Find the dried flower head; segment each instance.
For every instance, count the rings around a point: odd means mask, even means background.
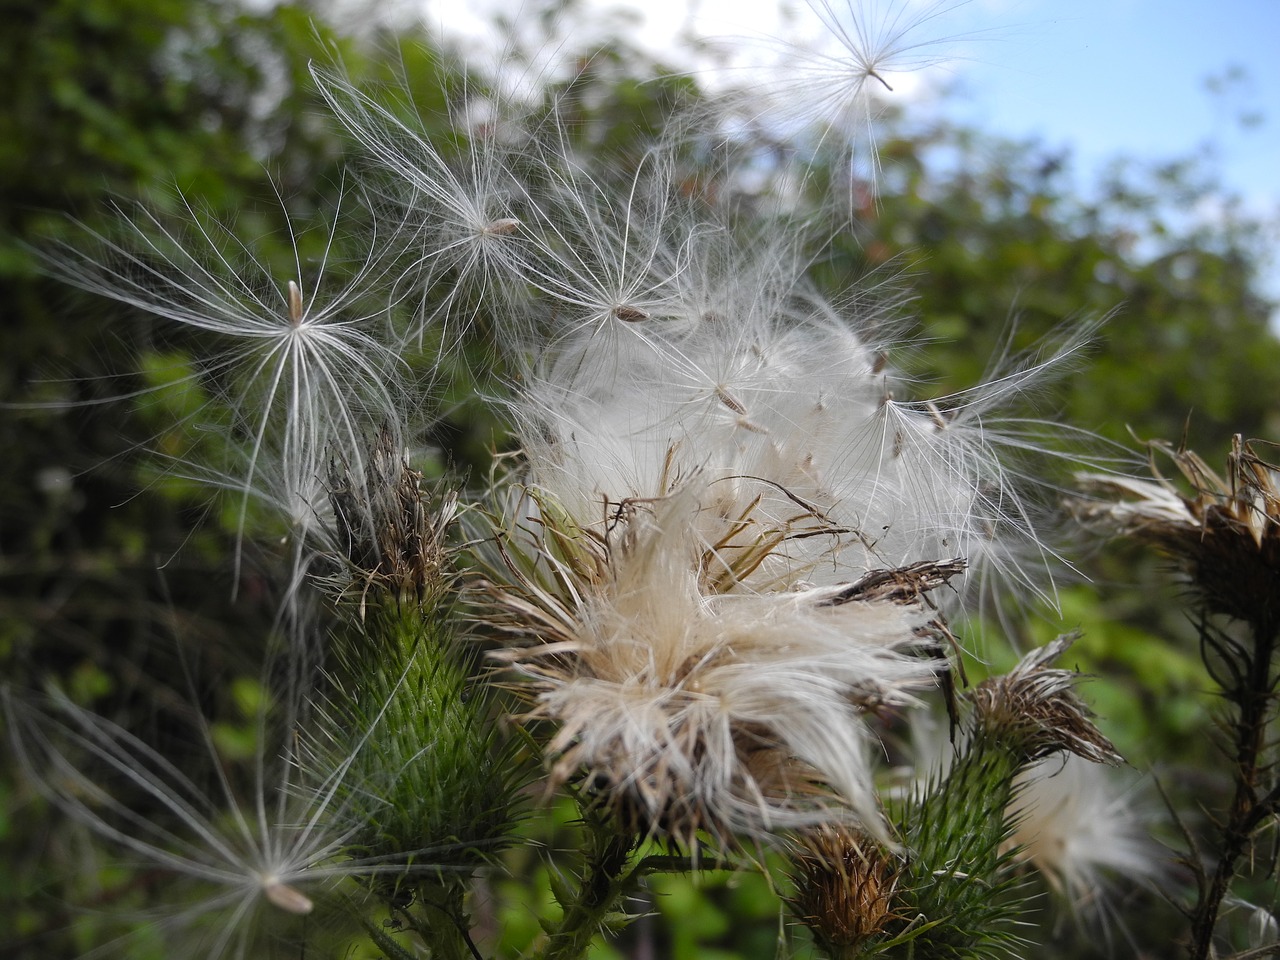
[[[980,735],[994,738],[1017,749],[1026,762],[1033,762],[1059,752],[1067,752],[1096,763],[1118,763],[1123,761],[1110,742],[1094,725],[1092,712],[1075,691],[1080,675],[1073,671],[1048,667],[1070,647],[1076,637],[1065,635],[1029,653],[1008,674],[986,679],[968,694],[975,708],[975,726]]]
[[[348,576],[340,586],[362,598],[376,584],[394,596],[414,598],[420,602],[447,579],[446,533],[457,515],[457,494],[443,494],[433,511],[430,496],[422,487],[422,474],[410,466],[390,425],[384,424],[373,437],[364,456],[364,477],[356,476],[347,458],[338,450],[331,457],[328,478],[328,496],[333,509],[336,543],[348,566]]]
[[[884,930],[886,923],[893,918],[892,903],[899,876],[898,865],[870,838],[840,826],[824,825],[797,838],[798,850],[792,859],[792,876],[797,891],[792,905],[799,919],[812,929],[820,942],[833,952],[856,946]]]
[[[1080,479],[1089,488],[1117,499],[1111,502],[1077,501],[1074,507],[1086,519],[1111,525],[1120,532],[1146,538],[1186,565],[1193,586],[1211,611],[1275,630],[1280,624],[1280,467],[1259,455],[1260,441],[1245,441],[1238,435],[1234,436],[1225,476],[1217,474],[1196,452],[1159,442],[1150,443],[1154,481],[1086,474]],[[1157,452],[1171,459],[1191,488],[1188,493],[1160,474],[1153,457]]]
[[[582,530],[545,499],[537,501],[537,517],[506,540],[507,582],[486,585],[491,618],[513,642],[497,655],[527,679],[519,688],[533,703],[525,719],[553,719],[559,725],[547,748],[554,785],[580,776],[636,829],[687,839],[701,829],[725,841],[735,832],[760,837],[773,830],[855,817],[864,830],[883,839],[887,836],[872,783],[868,713],[913,704],[915,692],[933,684],[940,665],[917,654],[937,617],[919,595],[957,571],[918,577],[922,589],[912,597],[870,597],[846,586],[797,588],[788,592],[707,594],[698,568],[704,550],[693,530],[705,486],[692,483],[667,498],[624,506],[595,529]]]

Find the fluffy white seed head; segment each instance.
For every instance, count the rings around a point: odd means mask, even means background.
[[[330,922],[355,889],[339,889],[352,878],[400,877],[416,870],[431,870],[431,850],[402,851],[401,857],[363,857],[350,839],[363,824],[354,823],[348,798],[363,787],[352,782],[351,770],[369,738],[381,735],[380,718],[352,737],[351,751],[337,758],[307,747],[310,728],[303,698],[310,687],[296,678],[283,686],[280,704],[264,703],[255,721],[256,751],[244,768],[220,754],[211,723],[194,708],[194,748],[187,755],[165,755],[122,727],[60,696],[41,700],[3,687],[0,697],[13,750],[26,781],[71,818],[132,861],[165,878],[142,927],[95,952],[129,955],[136,938],[157,933],[178,954],[218,960],[259,956],[263,939],[277,936],[288,917],[316,916],[316,923]]]
[[[703,828],[724,839],[736,832],[759,838],[776,829],[854,818],[868,833],[888,838],[874,790],[868,712],[911,705],[917,692],[935,682],[937,664],[916,654],[933,614],[917,603],[845,601],[837,589],[813,588],[771,593],[717,594],[707,589],[704,549],[693,529],[707,485],[693,481],[663,500],[622,505],[617,516],[572,540],[574,555],[565,554],[568,531],[555,528],[557,511],[544,502],[538,516],[512,538],[508,556],[516,554],[521,536],[538,538],[524,552],[542,566],[543,574],[522,573],[514,584],[490,587],[491,601],[515,642],[499,655],[527,677],[531,718],[553,719],[560,725],[548,748],[555,784],[585,773],[636,826],[685,838]]]
[[[736,315],[688,311],[681,329],[650,325],[645,336],[581,336],[561,344],[528,377],[514,406],[533,484],[549,491],[573,516],[589,521],[599,516],[602,504],[662,496],[697,475],[708,493],[696,526],[704,543],[729,553],[776,531],[786,539],[745,582],[754,590],[804,579],[820,584],[853,580],[870,569],[962,556],[974,566],[1020,575],[1019,549],[1039,546],[1015,476],[1002,462],[999,436],[982,422],[1004,384],[945,406],[898,401],[878,343],[864,339],[831,312],[814,310],[812,297],[780,297],[776,277],[765,275],[754,297],[744,294],[727,305],[757,304]]]
[[[406,388],[406,367],[387,332],[386,302],[366,299],[387,275],[387,266],[372,253],[352,270],[345,266],[346,280],[333,286],[327,276],[336,267],[337,221],[326,226],[319,264],[306,264],[295,236],[294,262],[283,275],[247,247],[230,226],[213,221],[184,202],[184,219],[174,220],[142,207],[108,234],[86,230],[83,247],[61,246],[46,255],[51,269],[68,282],[154,315],[160,323],[158,338],[175,337],[194,362],[190,378],[214,400],[191,415],[195,426],[218,435],[196,462],[181,462],[177,468],[239,497],[239,527],[244,530],[252,503],[268,503],[286,523],[288,534],[301,541],[316,530],[317,477],[332,445],[359,451],[366,430],[384,421],[398,422]],[[376,252],[385,237],[373,236],[369,249]]]
[[[210,797],[175,764],[123,729],[63,699],[44,707],[6,692],[5,707],[16,752],[32,782],[69,815],[109,843],[166,875],[172,888],[166,898],[173,912],[157,913],[154,925],[183,944],[194,926],[203,957],[245,957],[271,910],[302,916],[315,910],[315,899],[345,873],[336,863],[345,839],[329,820],[323,797],[314,809],[294,793],[300,786],[286,766],[260,769],[259,794],[246,802],[235,791],[223,767],[217,766],[219,789]],[[286,778],[272,784],[272,773]]]
[[[470,126],[465,134],[431,135],[419,121],[410,121],[336,73],[313,67],[312,75],[331,110],[381,173],[392,175],[394,185],[385,188],[406,219],[418,226],[409,251],[421,276],[415,283],[403,278],[398,282],[407,289],[431,291],[415,324],[404,332],[406,340],[421,343],[426,330],[440,324],[452,337],[466,330],[482,307],[513,323],[523,320],[519,281],[530,272],[528,242],[529,184],[518,181],[511,169],[511,157],[527,148],[533,132],[513,117],[521,132],[503,138],[504,118]],[[461,98],[463,109],[474,97],[465,92]],[[499,115],[511,104],[494,104]]]
[[[541,351],[547,338],[554,344],[596,341],[605,344],[628,339],[649,340],[658,329],[669,330],[680,320],[675,284],[682,271],[687,232],[695,225],[673,191],[670,159],[660,150],[648,152],[628,179],[607,180],[576,157],[561,132],[539,145],[540,168],[545,178],[538,186],[530,231],[533,258],[525,279],[537,293],[537,309],[551,320],[542,324],[541,340],[522,342],[506,334],[509,344],[517,349]]]
[[[957,56],[952,13],[965,3],[943,0],[806,0],[809,16],[798,16],[798,36],[782,41],[769,38],[762,46],[771,53],[725,96],[730,113],[789,141],[818,146],[848,161],[863,183],[874,189],[881,175],[876,130],[886,108],[919,100],[930,81],[929,70],[938,71]]]
[[[1108,919],[1117,915],[1119,886],[1154,886],[1167,874],[1169,863],[1149,831],[1155,819],[1136,794],[1135,783],[1124,783],[1125,773],[1069,755],[1044,761],[1027,770],[1017,781],[1016,796],[1009,812],[1015,828],[1011,843],[1016,846],[1015,858],[1039,871],[1051,888],[1081,914]]]

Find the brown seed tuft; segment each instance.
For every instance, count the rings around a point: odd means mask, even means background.
[[[1153,481],[1088,474],[1079,479],[1088,488],[1110,496],[1110,501],[1074,501],[1075,512],[1087,521],[1107,523],[1120,532],[1148,540],[1183,564],[1192,584],[1211,612],[1223,614],[1263,628],[1264,633],[1280,627],[1280,466],[1257,453],[1263,441],[1245,441],[1238,435],[1234,436],[1225,476],[1218,475],[1196,452],[1159,442],[1151,442]],[[1153,461],[1156,453],[1171,458],[1190,490],[1183,490],[1161,474]]]
[[[613,315],[618,319],[625,322],[632,323],[642,322],[646,320],[650,319],[650,314],[641,308],[623,304],[614,307],[612,311]]]
[[[300,289],[296,281],[290,280],[287,286],[288,314],[290,324],[295,327],[301,324],[304,314],[304,306]]]
[[[982,732],[1018,749],[1028,764],[1065,750],[1091,762],[1114,764],[1124,762],[1115,747],[1094,725],[1092,712],[1073,689],[1081,677],[1077,672],[1048,667],[1069,648],[1076,636],[1064,634],[1052,642],[1027,654],[1008,674],[987,679],[972,690],[969,696],[975,707],[977,724]]]
[[[519,220],[512,218],[500,218],[484,226],[481,230],[482,235],[491,236],[505,236],[513,234],[521,225]]]
[[[263,884],[262,892],[266,900],[280,909],[298,915],[305,915],[311,913],[314,908],[314,903],[309,898],[292,886],[274,880]]]
[[[793,905],[799,918],[812,929],[821,943],[838,951],[854,947],[883,930],[893,918],[892,901],[898,878],[897,868],[871,839],[841,826],[824,826],[801,838],[800,851],[794,858],[792,875],[797,891]]]

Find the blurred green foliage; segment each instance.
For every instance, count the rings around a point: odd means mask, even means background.
[[[202,648],[205,708],[228,719],[214,728],[230,762],[247,755],[244,698],[254,696],[254,647],[271,630],[272,590],[249,566],[230,605],[233,519],[211,511],[200,485],[159,471],[139,448],[178,457],[204,438],[170,429],[207,403],[186,376],[193,361],[180,345],[161,341],[147,320],[44,279],[33,246],[78,235],[68,213],[93,227],[111,222],[111,202],[140,199],[163,211],[185,195],[215,219],[236,223],[261,258],[289,278],[294,255],[286,222],[336,208],[348,149],[310,87],[308,61],[340,62],[358,83],[382,87],[430,133],[447,131],[449,95],[465,78],[418,35],[341,38],[307,5],[285,3],[257,13],[229,0],[9,0],[0,20],[0,314],[5,322],[0,424],[0,673],[18,687],[57,684],[76,700],[162,741],[166,716],[190,709],[172,638]],[[893,358],[936,393],[960,390],[979,381],[995,351],[1032,349],[1041,339],[1108,315],[1087,362],[1064,379],[1039,415],[1125,443],[1131,435],[1187,440],[1212,462],[1234,434],[1280,436],[1280,343],[1268,327],[1274,307],[1258,291],[1266,230],[1232,207],[1214,226],[1188,223],[1181,212],[1222,190],[1196,161],[1176,161],[1146,169],[1119,163],[1092,201],[1073,194],[1068,157],[942,125],[920,131],[889,117],[880,148],[885,180],[874,195],[854,184],[854,227],[833,210],[814,277],[836,297],[865,282],[903,291],[921,346]],[[1097,585],[1067,585],[1035,634],[1042,640],[1062,626],[1082,628],[1074,662],[1104,678],[1088,689],[1108,731],[1141,768],[1159,765],[1175,799],[1220,791],[1208,739],[1207,679],[1162,572],[1130,551],[1085,556],[1078,564]],[[163,880],[104,860],[80,829],[60,821],[22,779],[3,742],[0,787],[0,953],[9,958],[73,956],[101,943],[115,915],[144,905]],[[638,922],[600,958],[640,945],[674,960],[774,956],[782,927],[777,898],[760,877],[712,874],[698,881],[679,875],[650,880],[641,910],[656,910],[663,923]],[[694,82],[642,65],[620,46],[581,64],[571,84],[554,91],[582,149],[607,151],[625,172],[679,106],[697,98]],[[480,342],[448,360],[434,440],[452,465],[478,473],[502,434],[474,385],[491,383],[490,354]],[[491,878],[497,955],[519,956],[552,906],[546,863],[525,846],[510,854],[511,878]],[[1063,957],[1105,955],[1088,931],[1059,938]],[[134,943],[132,956],[162,956],[161,947]],[[841,164],[814,167],[835,180]]]
[[[1123,443],[1137,436],[1181,439],[1210,458],[1227,449],[1231,432],[1268,436],[1280,428],[1280,413],[1272,399],[1280,394],[1280,344],[1269,325],[1276,306],[1260,294],[1259,270],[1269,260],[1275,227],[1241,214],[1201,162],[1167,163],[1152,169],[1119,163],[1089,201],[1074,191],[1069,158],[1048,152],[1036,143],[1011,143],[943,125],[897,137],[891,119],[879,151],[885,172],[880,193],[861,195],[853,229],[838,238],[818,273],[836,291],[856,277],[897,275],[909,296],[917,334],[928,343],[907,367],[944,393],[977,383],[999,349],[1027,350],[1047,336],[1058,336],[1105,316],[1088,363],[1070,373],[1059,392],[1054,418]],[[1213,197],[1229,212],[1213,225],[1186,223],[1188,208]]]

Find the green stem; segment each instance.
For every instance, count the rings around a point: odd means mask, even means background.
[[[1222,835],[1221,853],[1214,873],[1205,887],[1192,919],[1192,959],[1207,960],[1212,954],[1213,937],[1221,907],[1228,894],[1240,860],[1246,853],[1258,826],[1276,810],[1279,786],[1262,798],[1258,797],[1260,762],[1274,699],[1271,663],[1277,640],[1276,625],[1255,623],[1253,627],[1253,649],[1237,684],[1225,694],[1239,707],[1239,718],[1234,726],[1236,779],[1234,794]]]
[[[466,890],[465,882],[443,880],[437,883],[424,884],[419,892],[422,905],[436,916],[431,923],[415,923],[415,927],[429,946],[433,960],[483,960],[469,934],[470,920],[465,910],[464,901]]]
[[[615,911],[635,872],[625,870],[635,843],[634,838],[620,833],[609,825],[589,822],[589,846],[584,867],[585,872],[576,894],[568,903],[563,904],[563,915],[559,928],[552,932],[542,960],[578,960],[584,955],[593,938],[609,915]]]
[[[416,960],[413,954],[400,945],[393,937],[371,920],[365,919],[362,924],[373,943],[389,960]]]

